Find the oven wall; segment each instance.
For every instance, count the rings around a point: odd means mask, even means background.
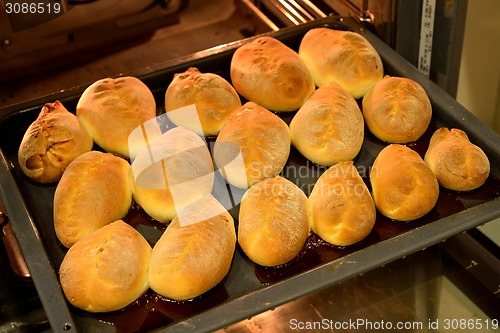
[[[457,100],[480,119],[488,126],[500,134],[500,43],[498,43],[500,36],[500,0],[475,0],[468,2],[467,14],[458,85]]]
[[[463,105],[489,127],[500,133],[500,46],[498,40],[500,33],[500,0],[474,0],[468,2],[466,23],[458,84],[457,101]],[[487,236],[500,246],[500,218],[479,228]]]

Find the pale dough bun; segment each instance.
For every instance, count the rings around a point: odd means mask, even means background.
[[[370,174],[370,179],[372,187],[372,195],[374,199],[376,207],[382,214],[389,218],[400,221],[408,221],[417,219],[425,215],[432,210],[436,203],[439,195],[439,186],[436,177],[422,159],[418,153],[405,146],[397,144],[391,144],[380,151],[373,164]]]
[[[275,38],[263,36],[239,47],[233,55],[230,66],[230,76],[234,87],[245,98],[273,111],[293,111],[299,108],[314,90],[314,83],[308,69],[297,53]]]
[[[214,136],[218,134],[232,112],[242,105],[239,95],[229,82],[217,74],[209,73],[202,73],[196,68],[190,68],[182,73],[175,74],[173,80],[168,87],[165,96],[165,108],[167,116],[172,122],[178,126],[182,126],[195,132],[200,135],[210,136]],[[195,105],[197,112],[188,112],[188,110],[176,110],[191,105]]]
[[[466,133],[459,129],[453,128],[449,130],[446,128],[440,128],[435,132],[431,138],[428,149],[424,157],[424,160],[436,176],[440,184],[446,188],[457,191],[468,191],[473,190],[483,185],[490,173],[490,164],[488,158],[481,148],[471,143]]]
[[[148,147],[137,156],[132,163],[132,174],[133,198],[149,215],[158,221],[164,223],[172,220],[180,210],[205,195],[211,193],[214,182],[214,169],[212,159],[206,143],[195,133],[182,127],[176,127],[166,132],[162,135],[149,143]]]
[[[59,181],[64,171],[70,162],[80,155],[91,150],[93,146],[93,141],[91,136],[80,124],[76,116],[68,111],[58,100],[53,103],[46,103],[43,107],[36,120],[29,126],[22,139],[18,152],[18,159],[21,169],[28,177],[37,182],[42,183],[51,183]]]
[[[224,178],[231,184],[240,188],[247,188],[264,179],[274,177],[280,173],[285,165],[289,155],[291,141],[288,127],[284,121],[275,114],[253,102],[248,102],[233,113],[217,137],[214,149],[214,161]]]
[[[383,77],[383,64],[378,53],[368,41],[361,35],[355,32],[335,30],[327,28],[316,28],[308,31],[304,36],[301,42],[298,53],[306,64],[311,74],[316,85],[319,86],[326,82],[336,82],[356,99],[363,97],[370,88]]]
[[[66,254],[61,264],[59,271],[60,283],[67,300],[75,307],[91,312],[108,312],[122,309],[136,300],[148,290],[148,269],[151,253],[151,247],[144,237],[135,229],[121,220],[118,220],[98,230],[77,242]]]
[[[279,175],[262,181],[251,187],[244,195],[240,204],[238,231],[238,242],[245,254],[254,262],[263,266],[276,266],[286,264],[297,256],[302,249],[310,232],[309,209],[308,199],[304,192],[293,183]]]
[[[293,118],[290,124],[291,141],[300,153],[312,162],[322,165],[330,166],[340,161],[351,160],[360,152],[364,138],[364,123],[362,114],[354,98],[337,84],[333,83],[326,83],[317,89],[299,110]]]
[[[370,132],[383,141],[391,143],[407,143],[415,141],[423,135],[427,129],[432,116],[432,107],[429,99],[424,89],[416,82],[407,78],[386,76],[373,87],[364,97],[362,103],[363,113],[365,121]]]
[[[312,223],[312,230],[325,241],[336,246],[348,246],[359,242],[368,236],[373,229],[376,219],[376,211],[374,203],[369,191],[354,165],[352,161],[342,161],[332,166],[319,177],[309,197]]]
[[[130,179],[131,168],[128,162],[121,158],[108,153],[96,151],[91,151],[81,155],[68,165],[55,190],[53,211],[54,215],[54,226],[57,237],[63,245],[69,248],[80,239],[104,226],[125,216],[130,208],[132,201],[132,195]]]
[[[119,77],[117,78],[107,78],[96,81],[84,91],[77,104],[76,114],[82,124],[89,132],[93,138],[95,143],[108,152],[129,158],[129,134],[137,127],[156,116],[156,106],[154,96],[148,87],[141,81],[134,77]]]
[[[167,298],[179,301],[192,299],[210,290],[223,280],[230,268],[236,245],[236,236],[234,222],[232,217],[213,196],[209,194],[186,207],[181,211],[180,215],[173,220],[153,248],[149,269],[149,283],[152,290]]]

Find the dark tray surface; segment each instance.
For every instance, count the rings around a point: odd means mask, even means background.
[[[301,26],[287,29],[272,34],[296,50],[303,35],[309,28],[320,26],[358,31],[365,35],[380,53],[387,74],[413,78],[426,89],[433,105],[433,117],[428,130],[419,140],[409,146],[423,156],[432,133],[441,126],[462,128],[467,132],[472,141],[482,147],[491,160],[492,173],[484,186],[475,191],[460,193],[441,189],[437,206],[423,218],[409,223],[394,222],[378,214],[374,230],[365,240],[353,246],[342,248],[329,245],[314,235],[310,236],[301,254],[291,263],[279,268],[264,268],[254,264],[237,248],[230,272],[222,283],[206,294],[192,301],[181,304],[167,300],[150,291],[125,310],[106,314],[93,315],[67,305],[59,287],[56,273],[66,251],[55,236],[52,221],[53,195],[57,185],[41,185],[28,180],[19,169],[17,162],[17,149],[27,126],[35,119],[44,103],[59,99],[69,110],[74,111],[79,96],[85,87],[78,87],[4,110],[9,115],[0,121],[0,148],[5,157],[4,168],[12,172],[12,177],[3,174],[0,184],[7,209],[15,218],[13,223],[41,298],[55,331],[63,330],[62,325],[69,324],[65,331],[122,332],[159,330],[164,331],[210,331],[221,328],[314,291],[343,280],[441,241],[455,234],[487,222],[500,214],[500,184],[498,136],[487,129],[472,115],[369,32],[363,30],[353,21],[332,17]],[[232,52],[247,40],[205,51],[149,69],[147,73],[130,73],[141,78],[153,91],[157,100],[158,113],[162,115],[164,93],[174,74],[193,66],[204,72],[217,73],[229,80],[228,70]],[[315,181],[326,169],[308,161],[292,147],[290,158],[282,173],[309,194]],[[369,187],[369,171],[375,157],[385,144],[366,131],[363,149],[353,162]],[[153,244],[165,227],[151,220],[139,207],[135,206],[124,219],[140,231]],[[228,202],[222,202],[236,219],[238,214],[238,206],[234,207]],[[44,253],[34,253],[27,250],[34,242]],[[279,114],[288,123],[294,114]],[[28,232],[26,239],[18,236]]]

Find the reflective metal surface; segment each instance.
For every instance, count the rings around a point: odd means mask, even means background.
[[[293,331],[316,332],[446,332],[498,332],[500,316],[500,260],[490,253],[486,254],[476,239],[469,234],[461,234],[445,242],[414,254],[331,287],[312,294],[219,331],[219,333],[259,332],[266,333]]]

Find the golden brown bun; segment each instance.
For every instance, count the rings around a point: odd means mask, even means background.
[[[380,56],[368,41],[361,35],[355,32],[335,30],[327,28],[316,28],[310,30],[304,35],[299,48],[299,55],[305,62],[311,74],[316,85],[319,86],[326,82],[336,82],[356,99],[363,97],[370,88],[383,77],[383,65]]]
[[[183,209],[180,214],[181,218],[177,216],[169,225],[164,233],[153,248],[149,270],[149,283],[152,290],[165,297],[178,301],[191,299],[200,295],[216,286],[226,275],[230,268],[236,244],[236,236],[233,218],[212,195],[207,195]]]
[[[177,127],[168,131],[154,141],[150,142],[148,148],[138,155],[132,163],[133,177],[132,182],[134,200],[152,217],[160,222],[167,222],[172,220],[180,210],[205,195],[211,193],[214,181],[214,168],[210,153],[205,143],[197,134],[182,127]],[[153,157],[153,164],[151,158]]]
[[[224,177],[229,183],[241,188],[247,188],[264,179],[274,177],[281,172],[289,156],[291,141],[288,126],[281,118],[253,102],[248,102],[233,113],[219,134],[214,147],[214,161]],[[242,162],[236,157],[241,151]]]
[[[342,161],[332,166],[324,173],[320,177],[316,183],[309,197],[312,223],[312,230],[324,240],[331,244],[338,246],[346,246],[354,244],[360,241],[369,235],[374,226],[376,218],[376,211],[374,203],[369,191],[358,172],[352,161]]]
[[[402,221],[408,221],[420,218],[429,212],[435,205],[437,201],[439,193],[439,186],[436,177],[422,159],[418,153],[405,146],[397,144],[391,144],[383,149],[378,155],[375,160],[370,175],[370,179],[372,187],[372,193],[376,207],[382,214],[392,219]]]
[[[364,123],[362,114],[354,98],[344,90],[336,83],[326,83],[317,89],[295,115],[290,124],[290,131],[292,143],[302,155],[313,162],[322,165],[330,166],[340,161],[353,159],[359,152],[362,146],[364,137]]]
[[[41,183],[48,183],[57,182],[61,177],[68,164],[78,156],[92,149],[93,141],[90,135],[80,124],[76,116],[68,111],[58,100],[57,102],[45,104],[37,118],[28,128],[21,142],[18,153],[18,158],[21,169],[26,175],[35,181]]]
[[[56,188],[54,196],[54,224],[56,235],[64,246],[70,247],[82,238],[102,227],[125,216],[131,206],[132,198],[130,179],[131,167],[124,159],[109,154],[96,151],[91,151],[81,155],[69,164]]]
[[[376,137],[386,142],[395,143],[406,143],[416,141],[426,130],[430,122],[432,114],[432,109],[430,101],[424,89],[416,82],[407,78],[386,76],[373,87],[363,98],[362,105],[364,118],[368,128]]]
[[[454,128],[450,130],[446,128],[440,128],[435,132],[431,138],[428,149],[424,157],[424,160],[436,176],[440,184],[446,188],[457,191],[469,191],[477,188],[484,184],[490,173],[490,164],[488,158],[481,148],[471,143],[467,135],[464,131]]]
[[[233,86],[245,98],[273,111],[293,111],[299,108],[314,90],[314,84],[308,69],[297,53],[276,39],[271,37],[263,36],[239,47],[234,53],[230,66],[230,74]]]
[[[240,205],[238,231],[238,242],[245,254],[254,262],[263,266],[273,266],[282,265],[294,259],[302,249],[310,232],[310,228],[308,198],[301,189],[287,179],[278,176],[273,178],[266,179],[252,186],[244,195]]]
[[[235,89],[223,78],[217,74],[209,73],[200,73],[197,68],[190,68],[183,73],[175,74],[173,80],[167,89],[165,96],[165,107],[167,116],[172,122],[178,126],[182,126],[195,132],[200,135],[213,136],[218,134],[232,112],[236,109],[241,106],[240,98]],[[185,106],[196,105],[196,112],[187,112],[184,110],[172,111]]]
[[[98,145],[108,152],[126,157],[129,157],[129,134],[137,127],[141,125],[146,121],[156,116],[156,107],[155,100],[152,93],[144,83],[135,77],[120,77],[115,79],[111,78],[102,79],[97,81],[88,87],[83,93],[78,102],[76,112],[77,116],[82,124],[89,132]]]
[[[141,234],[125,222],[118,220],[100,229],[77,242],[66,254],[61,264],[59,271],[61,286],[68,301],[74,306],[90,312],[108,312],[117,310],[125,307],[133,302],[138,298],[149,288],[148,281],[148,269],[151,253],[151,247]]]

